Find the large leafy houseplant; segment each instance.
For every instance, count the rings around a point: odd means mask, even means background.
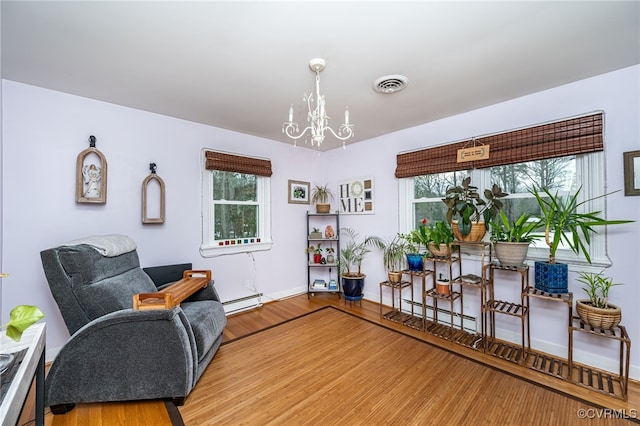
[[[626,220],[607,220],[601,217],[601,211],[587,212],[581,212],[583,206],[593,200],[610,195],[610,193],[579,202],[580,187],[573,195],[560,195],[557,190],[554,194],[547,188],[538,189],[534,186],[530,191],[535,197],[540,209],[539,218],[541,227],[544,231],[544,240],[549,248],[549,262],[535,261],[535,285],[537,289],[553,293],[568,293],[568,265],[556,262],[556,254],[561,242],[565,244],[577,255],[583,253],[587,261],[591,264],[591,258],[587,248],[591,242],[591,234],[596,232],[594,227],[599,226],[628,223],[634,221]]]
[[[529,192],[533,194],[540,208],[540,212],[537,216],[540,220],[540,225],[544,230],[544,236],[545,242],[549,248],[549,263],[555,264],[557,251],[562,241],[576,254],[583,253],[587,261],[591,264],[591,259],[587,248],[591,241],[591,233],[595,233],[594,226],[621,224],[632,222],[632,220],[607,220],[601,217],[601,211],[581,213],[581,207],[591,201],[612,194],[609,193],[579,202],[580,187],[573,195],[561,196],[557,191],[553,194],[548,188],[541,188],[542,193],[534,186]]]
[[[457,228],[462,236],[468,236],[471,232],[473,223],[480,223],[481,218],[487,225],[495,217],[503,206],[501,199],[508,195],[498,185],[493,184],[491,189],[484,189],[483,194],[484,198],[482,198],[476,186],[471,185],[471,177],[469,176],[462,180],[461,185],[449,187],[445,194],[445,198],[442,199],[447,208],[446,219],[448,223],[452,224],[455,219],[458,219]]]

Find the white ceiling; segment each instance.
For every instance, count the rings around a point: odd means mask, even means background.
[[[290,143],[280,131],[291,103],[300,112],[303,93],[313,90],[314,75],[308,68],[309,59],[323,57],[328,63],[321,75],[321,85],[333,128],[341,122],[345,106],[349,107],[356,134],[353,143],[567,83],[640,63],[640,1],[587,1],[453,2],[368,2],[199,1],[195,2],[1,1],[2,78]],[[407,89],[390,95],[373,92],[372,81],[388,74],[402,74],[410,80]],[[327,136],[322,149],[341,147],[341,142]]]

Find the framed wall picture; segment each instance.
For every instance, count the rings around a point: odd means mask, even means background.
[[[640,150],[636,151],[632,151],[623,153],[624,163],[624,173],[625,195],[628,196],[640,196]]]
[[[288,180],[288,203],[293,204],[310,204],[310,183],[301,181],[292,180]]]
[[[339,206],[340,214],[374,214],[374,184],[373,177],[359,178],[346,180],[338,182]]]

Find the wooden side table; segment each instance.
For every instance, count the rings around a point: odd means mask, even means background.
[[[45,369],[45,323],[37,323],[28,328],[23,334],[19,342],[14,341],[6,336],[4,332],[0,335],[0,353],[12,353],[27,349],[26,353],[15,374],[0,406],[0,419],[3,425],[13,425],[17,422],[34,378],[36,382],[36,412],[35,424],[39,426],[44,425],[44,391]]]

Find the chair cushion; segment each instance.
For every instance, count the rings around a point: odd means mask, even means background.
[[[90,284],[125,272],[139,267],[139,258],[136,250],[114,257],[106,257],[101,255],[98,251],[87,245],[60,247],[58,253],[60,262],[68,276],[75,278],[74,284]]]
[[[184,302],[180,305],[184,312],[191,326],[195,338],[198,355],[198,362],[202,361],[203,358],[223,331],[226,324],[226,318],[222,303],[211,300],[202,300],[193,302]]]
[[[87,315],[92,320],[108,313],[124,309],[131,309],[133,305],[132,299],[134,294],[141,293],[155,293],[157,290],[151,279],[143,272],[141,268],[137,268],[96,282],[83,285],[74,284],[74,293],[80,305]],[[75,277],[71,278],[75,281]]]

